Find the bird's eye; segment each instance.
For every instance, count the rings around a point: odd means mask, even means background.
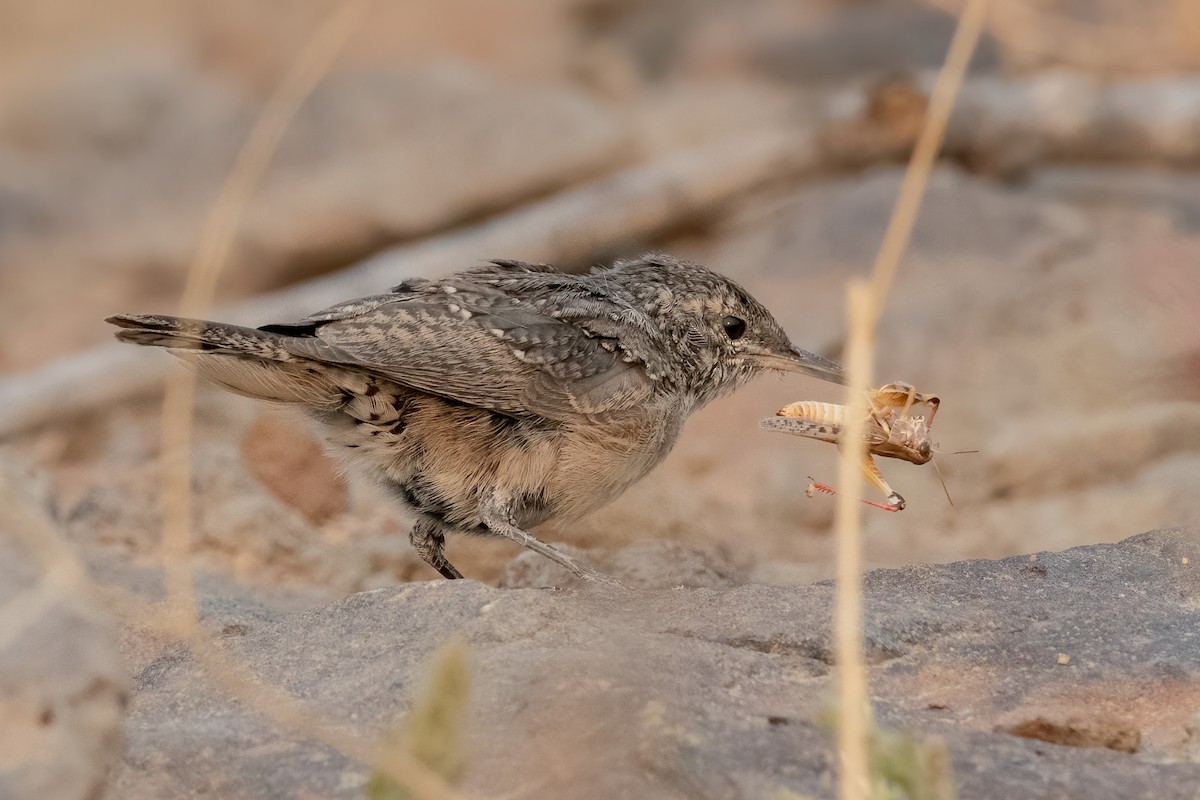
[[[736,340],[742,337],[746,330],[746,323],[743,319],[733,316],[725,316],[722,321],[722,325],[726,333],[730,340]]]

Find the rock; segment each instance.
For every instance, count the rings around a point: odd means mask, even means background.
[[[1035,494],[1083,486],[1092,486],[1135,476],[1143,466],[1181,452],[1200,450],[1200,403],[1176,401],[1164,403],[1148,403],[1137,411],[1137,425],[1131,425],[1129,410],[1093,414],[1084,419],[1064,421],[1061,417],[1028,420],[1022,429],[1010,428],[995,439],[986,457],[992,484],[1002,496]]]
[[[192,539],[193,566],[228,575],[250,586],[315,587],[339,595],[379,584],[378,573],[385,574],[389,583],[408,576],[422,564],[409,544],[403,524],[391,515],[396,511],[394,502],[355,517],[337,516],[318,525],[305,512],[332,510],[331,502],[345,494],[340,484],[325,484],[319,472],[324,462],[318,462],[312,491],[306,501],[294,497],[295,485],[284,490],[265,487],[254,476],[265,467],[247,463],[236,444],[220,442],[203,444],[196,449],[193,486],[199,501],[194,504]],[[106,486],[92,490],[70,512],[69,531],[86,543],[105,546],[130,558],[157,558],[162,532],[162,517],[159,504],[161,462],[153,460],[132,469],[115,470]]]
[[[348,502],[347,488],[335,462],[316,438],[306,434],[302,418],[297,414],[263,413],[257,418],[242,439],[241,450],[247,469],[280,500],[300,512],[309,522],[318,525],[346,510]]]
[[[103,611],[78,562],[55,530],[46,512],[46,497],[5,454],[0,454],[0,796],[8,800],[95,798],[100,794],[107,771],[120,752],[122,715],[126,700],[126,678],[117,647],[115,626]]]
[[[951,14],[914,2],[826,3],[815,0],[751,0],[694,5],[674,2],[638,3],[625,0],[590,0],[576,10],[580,39],[575,69],[601,88],[622,90],[617,97],[630,93],[629,83],[674,90],[679,84],[693,81],[718,87],[723,80],[752,78],[790,81],[808,91],[817,85],[875,78],[908,70],[941,66],[955,24]],[[996,68],[1001,52],[985,35],[973,62],[977,68]]]
[[[248,210],[240,258],[254,270],[230,269],[230,279],[244,280],[247,289],[269,288],[343,265],[392,243],[415,238],[510,206],[612,168],[630,154],[630,143],[617,118],[579,92],[554,88],[512,87],[462,65],[443,63],[412,71],[382,70],[333,74],[318,87],[300,110],[264,183],[262,200]]]
[[[182,647],[177,638],[155,624],[167,598],[163,572],[160,567],[135,564],[130,558],[99,547],[84,550],[89,574],[107,610],[117,619],[120,631],[120,649],[126,672],[141,675],[148,667],[179,657]],[[294,589],[248,585],[227,574],[203,569],[193,569],[191,577],[195,596],[197,617],[201,626],[215,637],[236,637],[256,629],[267,621],[277,621],[289,615],[329,603],[333,594],[308,588]]]
[[[587,552],[569,545],[555,545],[578,561],[620,581],[631,588],[648,589],[665,589],[679,587],[730,587],[744,582],[745,570],[734,565],[717,554],[668,540],[649,539],[614,552],[602,551]],[[508,564],[499,584],[506,588],[580,588],[586,584],[559,565],[531,551],[524,550]]]
[[[819,720],[833,695],[831,617],[833,585],[646,590],[502,591],[470,581],[435,581],[355,595],[323,608],[264,621],[221,644],[263,681],[303,699],[314,719],[326,718],[377,740],[396,727],[422,681],[425,661],[440,643],[452,637],[465,642],[473,665],[465,792],[496,794],[525,791],[544,797],[763,798],[785,790],[817,798],[833,797],[835,760],[830,733]],[[872,572],[865,577],[866,636],[875,711],[881,725],[942,737],[948,744],[960,800],[1003,798],[1192,800],[1200,778],[1194,710],[1200,700],[1200,561],[1200,530],[1172,529],[1059,553]],[[194,659],[176,652],[147,666],[134,681],[127,758],[110,780],[110,795],[130,799],[188,797],[211,791],[247,799],[293,795],[360,798],[370,769],[259,715],[211,686]]]
[[[1095,3],[1090,0],[1018,0],[1001,5],[988,19],[988,30],[1003,46],[1005,63],[1014,71],[1026,72],[1049,66],[1065,66],[1080,72],[1152,74],[1178,74],[1194,71],[1200,64],[1194,37],[1196,19],[1194,7],[1181,7],[1170,0],[1151,0],[1136,6],[1120,3]]]
[[[717,11],[697,21],[698,31],[681,45],[681,69],[708,75],[754,71],[773,78],[791,81],[808,89],[814,84],[872,79],[918,69],[940,67],[955,26],[952,16],[921,3],[895,2],[825,4],[769,0],[752,3],[720,4]],[[1000,53],[994,41],[984,35],[972,62],[975,69],[993,69],[998,66]]]
[[[0,260],[0,292],[28,298],[0,321],[0,342],[35,324],[46,331],[37,348],[0,348],[0,370],[24,369],[108,336],[100,319],[127,304],[151,308],[176,302],[185,271],[194,256],[197,233],[257,116],[263,102],[223,75],[181,55],[142,43],[116,54],[105,48],[59,66],[0,108],[0,163],[20,166],[0,173]],[[224,298],[238,297],[337,269],[394,243],[441,231],[616,167],[631,155],[631,141],[619,117],[572,88],[512,85],[459,64],[440,63],[418,68],[379,67],[333,72],[311,95],[291,123],[254,199],[238,218],[238,230],[221,283]],[[69,300],[73,314],[56,313]],[[45,271],[48,262],[64,266]]]

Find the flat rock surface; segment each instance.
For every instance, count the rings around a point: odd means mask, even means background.
[[[434,649],[451,638],[464,642],[473,664],[465,791],[471,795],[577,798],[764,798],[784,789],[814,797],[833,797],[835,761],[828,729],[819,721],[832,702],[831,585],[611,591],[498,590],[472,581],[419,583],[362,593],[314,610],[243,624],[219,640],[222,648],[267,684],[282,687],[320,715],[373,737],[400,725]],[[876,571],[866,575],[866,634],[875,709],[881,725],[941,736],[950,748],[959,798],[1200,798],[1200,574],[1196,570],[1200,530],[1176,529],[1150,532],[1118,543],[1005,559]],[[192,656],[176,649],[147,664],[135,678],[125,763],[111,777],[112,798],[362,796],[367,769],[248,710],[213,685]]]

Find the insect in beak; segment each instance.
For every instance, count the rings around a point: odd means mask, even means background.
[[[886,496],[886,505],[861,498],[862,502],[892,512],[903,510],[906,505],[905,499],[891,488],[874,461],[874,456],[895,458],[919,465],[931,462],[935,451],[930,438],[930,429],[940,404],[939,396],[917,393],[913,386],[901,383],[891,383],[868,392],[869,408],[866,424],[866,451],[860,466],[865,480]],[[843,405],[800,400],[781,409],[775,417],[761,420],[760,427],[837,444],[841,441],[850,407]],[[815,492],[837,494],[837,489],[812,481],[806,492],[810,497]],[[928,408],[928,415],[911,413],[915,407]],[[942,484],[948,499],[950,495],[943,479]],[[934,467],[940,480],[942,476],[935,462]]]

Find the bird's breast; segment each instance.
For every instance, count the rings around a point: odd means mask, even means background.
[[[553,518],[570,519],[586,514],[613,499],[657,465],[673,447],[686,414],[676,407],[650,406],[623,414],[564,421],[513,417],[426,396],[411,398],[400,420],[387,426],[359,422],[343,424],[331,440],[345,462],[388,486],[399,499],[416,511],[432,514],[453,525],[469,530],[479,524],[478,503],[491,492],[502,491],[515,499],[517,523],[529,527]]]

